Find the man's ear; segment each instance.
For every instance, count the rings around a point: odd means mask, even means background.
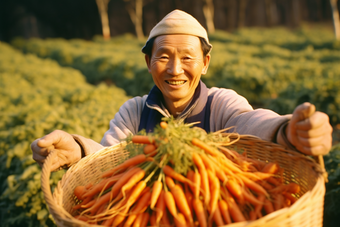
[[[151,73],[151,69],[150,66],[151,68],[150,61],[152,59],[150,59],[149,55],[145,54],[145,61],[147,65],[149,73]]]
[[[204,75],[205,75],[208,69],[211,57],[210,53],[209,55],[208,53],[204,59],[204,66],[203,66],[201,74]]]

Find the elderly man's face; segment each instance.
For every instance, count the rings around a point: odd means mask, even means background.
[[[175,102],[179,105],[189,103],[199,82],[201,75],[206,73],[210,59],[210,54],[204,58],[199,38],[194,36],[186,35],[162,35],[155,39],[153,46],[151,59],[146,55],[146,61],[150,72],[156,85],[161,91],[165,99],[166,103]]]

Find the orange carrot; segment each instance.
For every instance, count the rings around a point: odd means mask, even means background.
[[[218,202],[218,206],[220,210],[220,212],[223,218],[225,223],[227,224],[231,224],[232,223],[231,218],[229,212],[228,206],[225,200],[219,200]]]
[[[219,209],[215,209],[215,210],[212,214],[213,219],[217,227],[218,226],[223,226],[224,224],[224,223],[221,213]]]
[[[261,194],[259,194],[257,198],[261,203],[262,204],[255,205],[254,210],[254,211],[258,218],[261,218],[262,216],[261,210],[262,210],[264,203],[265,197],[266,199],[265,195]]]
[[[281,185],[277,187],[270,190],[268,191],[271,193],[278,193],[287,192],[292,193],[294,194],[299,192],[300,190],[300,186],[297,184],[293,182],[289,182],[291,183],[285,185]]]
[[[142,194],[141,198],[138,201],[136,205],[136,207],[135,205],[131,211],[131,214],[134,214],[142,212],[146,210],[150,203],[151,195],[150,188],[146,193]]]
[[[165,176],[165,182],[169,189],[171,190],[171,187],[172,189],[175,185],[175,184],[172,178],[168,176]]]
[[[76,196],[78,200],[83,200],[83,195],[86,191],[86,190],[85,186],[80,185],[80,186],[75,187],[74,191],[74,195]]]
[[[291,204],[294,204],[297,200],[298,199],[291,194],[287,192],[282,192],[282,195],[289,200]]]
[[[175,226],[178,227],[187,227],[187,225],[184,215],[182,213],[178,213],[174,220],[175,222]]]
[[[152,144],[146,144],[144,148],[143,149],[144,154],[148,155],[151,154],[155,153],[156,155],[156,152],[155,152],[157,149],[156,145]]]
[[[136,185],[136,183],[143,179],[143,178],[145,175],[145,170],[139,168],[139,170],[128,179],[128,180],[123,186],[121,189],[121,191],[123,194],[124,197],[126,191],[130,189],[135,185]]]
[[[268,195],[268,194],[266,190],[261,186],[255,182],[244,176],[240,174],[238,174],[238,177],[241,179],[245,186],[254,191],[257,193],[266,195],[267,197]]]
[[[139,197],[144,189],[145,189],[146,185],[146,181],[139,181],[136,186],[133,186],[135,187],[131,190],[131,194],[128,197],[126,203],[126,205],[128,208],[132,206]]]
[[[263,167],[262,172],[265,173],[269,173],[274,174],[278,172],[280,168],[279,164],[275,162],[270,162],[268,163]]]
[[[160,121],[160,127],[164,129],[166,129],[168,125],[167,122],[162,121],[161,123]]]
[[[121,224],[126,218],[127,216],[128,208],[125,208],[125,210],[124,208],[122,212],[121,210],[118,214],[114,219],[112,226],[117,226]]]
[[[223,171],[216,171],[215,173],[218,178],[222,183],[222,185],[225,185],[228,180],[227,176],[226,175]]]
[[[241,188],[243,196],[243,197],[245,200],[246,201],[253,205],[259,205],[263,203],[260,201],[250,192],[248,188],[242,187],[244,188]]]
[[[273,197],[273,203],[274,209],[275,211],[280,209],[284,207],[284,196],[281,194],[274,194]]]
[[[111,217],[107,219],[104,220],[101,224],[101,225],[106,226],[112,226],[113,222],[115,218],[115,216],[114,216],[112,217]]]
[[[252,221],[257,219],[257,215],[255,211],[256,210],[250,210],[249,213],[249,220],[251,220]]]
[[[188,185],[185,185],[185,188],[184,193],[189,206],[189,208],[192,212],[193,209],[192,204],[193,197],[194,198],[192,194],[188,188]]]
[[[214,173],[215,173],[215,166],[214,166],[215,164],[210,160],[208,156],[204,154],[200,154],[200,156],[207,170],[208,170],[208,169]]]
[[[242,204],[244,203],[244,196],[242,192],[242,187],[236,181],[236,180],[231,178],[227,181],[226,186],[229,192]]]
[[[269,214],[275,211],[272,203],[269,199],[266,198],[264,201],[264,203],[263,207],[267,215],[268,214]]]
[[[210,198],[210,190],[209,185],[207,172],[205,167],[201,158],[198,154],[194,153],[192,155],[192,159],[195,165],[198,167],[199,173],[201,177],[201,187],[204,193],[204,204],[207,206],[209,206]]]
[[[210,186],[211,197],[210,200],[209,209],[210,213],[214,213],[218,205],[218,201],[220,194],[220,184],[219,180],[213,172],[209,169],[207,169],[208,178]]]
[[[144,135],[135,135],[132,137],[132,141],[133,143],[148,144],[154,143],[154,139],[148,136]]]
[[[230,215],[233,221],[236,222],[246,221],[246,219],[241,211],[238,206],[234,199],[230,194],[225,191],[224,190],[225,200],[227,202],[230,213]]]
[[[173,196],[171,192],[169,191],[165,191],[164,194],[164,198],[166,206],[173,217],[177,217],[177,210],[175,201]]]
[[[207,220],[205,212],[202,201],[197,197],[198,198],[194,198],[192,202],[192,205],[196,215],[197,221],[198,219],[199,225],[201,227],[207,227]]]
[[[164,193],[165,193],[164,190],[162,190],[159,197],[158,201],[157,201],[155,210],[156,212],[156,222],[158,225],[160,221],[164,214],[165,214],[166,210],[165,208],[166,208]]]
[[[158,226],[156,219],[156,212],[153,212],[150,217],[150,225],[153,226]]]
[[[212,147],[208,145],[202,141],[196,138],[193,138],[191,142],[194,145],[202,149],[207,153],[213,156],[218,156],[218,152]]]
[[[112,198],[116,197],[120,190],[124,185],[134,174],[140,170],[142,169],[138,167],[134,167],[127,171],[113,186],[110,193]]]
[[[178,173],[172,168],[168,165],[166,165],[163,167],[163,171],[165,175],[169,176],[175,180],[179,180],[177,181],[184,183],[189,182],[187,178],[184,176]]]
[[[146,213],[143,213],[142,222],[141,220],[140,227],[146,227],[148,223],[150,218],[150,214],[148,212],[144,212]]]
[[[123,174],[119,174],[109,178],[103,179],[98,183],[91,187],[88,191],[84,193],[83,197],[92,197],[107,189],[108,189],[120,179],[120,176],[121,178]]]
[[[140,154],[126,160],[122,163],[105,172],[102,174],[102,178],[109,177],[113,175],[117,170],[124,169],[126,168],[135,166],[146,161],[146,157],[145,154]]]
[[[163,185],[161,181],[155,181],[153,185],[152,190],[150,205],[150,208],[153,209],[156,204],[157,201],[159,197],[162,190]]]
[[[183,215],[191,222],[193,222],[193,219],[192,214],[184,193],[181,187],[177,184],[171,189],[171,194],[172,194],[175,201],[176,206]]]

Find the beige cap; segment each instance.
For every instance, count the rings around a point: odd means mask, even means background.
[[[194,17],[187,13],[183,11],[176,9],[168,14],[157,24],[155,26],[151,31],[148,38],[147,42],[152,38],[162,35],[171,34],[184,34],[191,35],[204,38],[212,49],[212,45],[209,42],[207,31],[205,29]],[[146,45],[142,48],[142,52],[144,52]]]

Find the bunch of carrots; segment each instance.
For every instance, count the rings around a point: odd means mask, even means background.
[[[156,127],[153,133],[142,133],[129,137],[126,145],[123,149],[130,151],[130,156],[119,164],[102,174],[101,178],[97,183],[90,182],[86,185],[77,186],[74,190],[74,194],[79,202],[74,208],[74,217],[90,224],[96,224],[106,226],[188,226],[221,226],[236,222],[255,220],[284,207],[288,207],[296,202],[297,198],[294,194],[299,193],[300,187],[297,183],[283,183],[283,170],[276,162],[266,162],[248,158],[246,152],[240,153],[227,147],[234,142],[227,136],[220,132],[206,134],[203,130],[193,127],[193,124],[180,124],[173,120],[169,120]]]

